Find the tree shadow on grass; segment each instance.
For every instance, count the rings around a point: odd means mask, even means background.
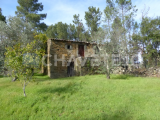
[[[34,73],[34,76],[46,76],[44,74],[40,73]]]
[[[40,81],[53,80],[73,80],[77,78],[77,76],[67,77],[58,78],[54,78],[54,79],[49,77],[48,75],[44,75],[40,73],[34,73],[33,78],[34,79],[36,80],[34,81]]]
[[[111,79],[119,79],[126,80],[132,77],[135,77],[133,75],[129,75],[121,74],[119,75],[111,75]]]
[[[132,116],[131,116],[125,112],[123,111],[121,112],[116,112],[112,115],[107,115],[107,113],[102,113],[98,115],[93,118],[88,118],[84,120],[132,120],[133,119]]]
[[[0,78],[3,78],[5,76],[0,75]]]
[[[32,77],[33,81],[38,82],[44,81],[53,80],[51,79],[47,76],[34,76]]]
[[[122,107],[117,110],[113,113],[112,114],[108,114],[104,112],[103,112],[99,114],[95,115],[95,117],[91,118],[87,118],[84,120],[135,120],[136,118],[134,116],[134,112],[133,114],[134,110],[133,111],[132,106],[124,106],[126,107]],[[145,117],[143,116],[141,116],[141,119],[145,120]]]
[[[73,80],[77,79],[77,76],[70,77],[66,77],[53,79],[46,75],[40,74],[34,74],[33,78],[35,82],[40,82],[47,81],[47,80],[51,81],[54,80],[52,81],[57,80]]]
[[[40,93],[60,93],[58,94],[65,93],[74,93],[78,91],[80,89],[82,89],[82,83],[68,82],[70,83],[68,83],[64,86],[57,87],[53,88],[55,87],[49,87],[43,88],[38,91]]]

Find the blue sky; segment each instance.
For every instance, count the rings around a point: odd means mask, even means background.
[[[101,11],[103,11],[106,5],[105,0],[39,0],[44,6],[44,11],[43,9],[42,13],[47,13],[47,18],[43,21],[48,25],[54,24],[56,23],[61,21],[61,22],[69,24],[70,23],[72,23],[74,13],[75,14],[80,14],[80,18],[81,18],[84,24],[85,24],[84,15],[85,15],[85,11],[87,11],[89,6],[93,6],[97,8],[99,7]],[[137,21],[140,21],[142,13],[141,13],[144,8],[145,5],[147,9],[149,7],[150,9],[148,15],[149,17],[153,17],[160,16],[160,0],[132,0],[133,5],[136,5],[138,10],[136,18]],[[18,6],[17,0],[0,0],[0,8],[2,8],[2,14],[8,17],[9,16],[15,16],[16,6]]]

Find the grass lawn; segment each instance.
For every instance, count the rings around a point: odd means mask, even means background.
[[[105,75],[94,75],[92,76],[72,77],[68,78],[54,79],[50,79],[46,76],[35,76],[35,82],[30,82],[26,89],[27,97],[24,97],[22,87],[19,81],[11,82],[10,78],[4,77],[0,77],[0,120],[64,120],[160,120],[160,79],[158,78],[127,77],[125,76],[112,76],[110,80],[106,79]]]

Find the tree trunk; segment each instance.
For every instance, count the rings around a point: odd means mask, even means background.
[[[106,71],[106,75],[107,79],[110,79],[110,70],[107,69]]]
[[[12,80],[12,82],[15,82],[18,78],[16,75]]]
[[[47,67],[43,65],[43,64],[42,62],[41,68],[41,72],[40,73],[44,74],[42,75],[47,75]]]
[[[109,59],[107,57],[105,61],[107,61],[104,63],[106,63],[105,67],[106,65],[106,75],[107,79],[110,79],[110,72]]]
[[[25,98],[26,96],[25,89],[26,85],[25,81],[24,83],[23,89],[24,95]]]
[[[155,66],[157,66],[157,56],[155,59]]]
[[[31,71],[32,69],[32,77],[34,74],[34,69],[32,67]]]
[[[106,75],[107,79],[110,79],[110,75],[106,74],[108,75]]]

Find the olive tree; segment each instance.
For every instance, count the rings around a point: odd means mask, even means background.
[[[92,38],[97,43],[98,51],[99,51],[96,57],[99,59],[99,63],[101,63],[99,67],[101,72],[106,74],[107,79],[110,79],[110,74],[112,70],[115,66],[113,57],[115,54],[122,55],[123,55],[124,50],[123,45],[126,44],[121,41],[120,40],[122,36],[123,29],[122,28],[116,29],[117,30],[111,32],[110,30],[109,32],[109,29],[104,27],[103,29],[99,29],[99,31],[95,33],[94,34]],[[121,64],[120,62],[119,64]]]

